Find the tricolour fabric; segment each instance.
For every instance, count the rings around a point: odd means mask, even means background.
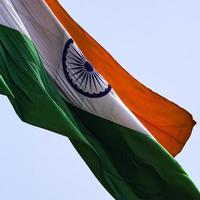
[[[159,142],[163,146],[174,156],[178,154],[184,146],[190,135],[193,127],[196,124],[189,113],[172,102],[154,92],[139,82],[124,70],[112,57],[108,52],[104,49],[83,29],[75,22],[56,0],[45,0],[58,19],[74,39],[84,54],[112,86],[117,94],[129,109],[134,114]]]
[[[7,95],[15,110],[19,117],[24,121],[33,125],[67,136],[94,174],[115,199],[123,200],[142,199],[163,200],[188,199],[195,200],[200,198],[200,195],[198,190],[184,171],[168,152],[158,143],[150,133],[130,110],[125,105],[115,91],[110,83],[96,68],[84,52],[77,45],[74,38],[69,34],[44,1],[41,0],[34,4],[31,0],[23,0],[19,1],[11,0],[2,0],[0,6],[0,93]]]

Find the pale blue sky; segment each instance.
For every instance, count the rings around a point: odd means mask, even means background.
[[[63,5],[79,23],[107,49],[124,67],[127,70],[139,80],[155,91],[163,95],[186,109],[193,114],[196,121],[200,123],[200,95],[199,91],[200,81],[199,77],[200,73],[200,30],[199,26],[200,20],[200,0],[166,0],[162,1],[156,0],[145,0],[137,1],[133,0],[113,1],[103,0],[99,1],[95,0],[67,0],[69,1],[59,0]],[[0,96],[0,122],[1,126],[0,135],[0,199],[9,200],[56,200],[54,199],[63,200],[69,199],[76,200],[113,200],[110,196],[98,182],[92,174],[66,138],[53,133],[22,123],[16,115],[6,97]],[[198,123],[184,149],[177,158],[179,162],[188,173],[200,189],[200,159],[199,155],[200,149],[200,128]]]

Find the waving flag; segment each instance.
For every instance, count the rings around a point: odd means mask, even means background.
[[[171,200],[184,199],[196,200],[200,198],[199,192],[185,172],[173,158],[183,147],[191,132],[194,122],[191,115],[181,108],[148,89],[128,74],[109,54],[76,23],[55,0],[38,0],[36,4],[29,0],[1,0],[0,7],[0,93],[7,95],[19,117],[26,122],[58,133],[67,136],[94,174],[115,199],[123,199],[130,200],[134,199]],[[164,147],[169,151],[171,155],[163,148]]]

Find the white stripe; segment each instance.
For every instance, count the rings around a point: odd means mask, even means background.
[[[7,26],[19,31],[20,32],[24,34],[29,37],[29,35],[25,27],[17,13],[11,1],[9,0],[1,0],[0,5],[0,24]]]
[[[30,0],[19,0],[21,1],[12,0],[8,2],[7,0],[3,0],[0,6],[0,23],[15,29],[24,33],[30,36],[38,49],[42,59],[44,65],[46,69],[55,81],[60,91],[63,96],[67,101],[84,110],[93,114],[127,127],[146,134],[150,134],[146,129],[133,114],[123,103],[113,90],[105,96],[98,98],[91,98],[84,96],[76,91],[69,83],[64,74],[62,64],[62,57],[64,46],[66,42],[70,37],[68,33],[64,30],[62,26],[49,9],[46,4],[41,0],[37,2],[39,3],[34,3]],[[25,31],[28,30],[28,33]]]

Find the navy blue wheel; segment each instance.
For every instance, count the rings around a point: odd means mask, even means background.
[[[64,48],[62,60],[63,70],[66,78],[70,84],[76,91],[85,96],[92,98],[96,98],[104,96],[110,92],[111,88],[111,87],[101,75],[96,71],[92,65],[85,57],[82,53],[77,47],[74,43],[72,39],[69,39],[66,44]]]

